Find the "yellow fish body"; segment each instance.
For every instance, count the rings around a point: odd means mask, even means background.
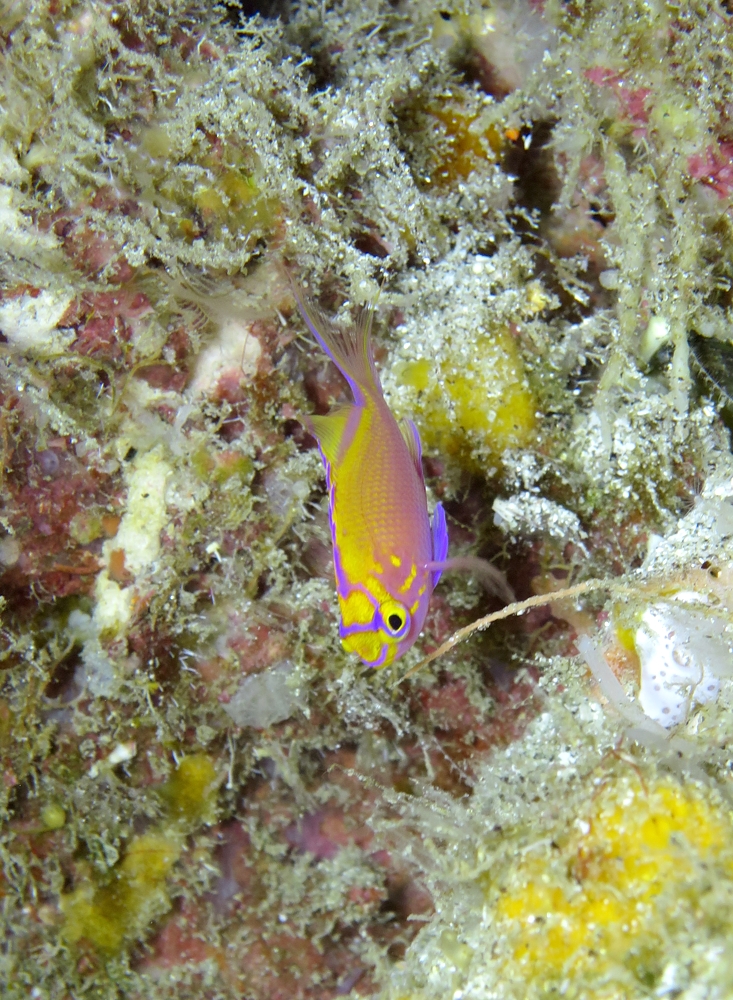
[[[386,403],[374,363],[370,339],[373,309],[364,309],[355,328],[345,331],[330,321],[295,288],[294,295],[304,319],[317,342],[341,370],[353,391],[354,403],[336,409],[326,416],[310,416],[310,427],[317,438],[326,472],[335,575],[341,614],[340,633],[344,648],[372,667],[386,667],[412,646],[422,629],[432,591],[438,580],[449,547],[443,506],[436,505],[431,531],[422,468],[418,430],[410,420],[398,423]]]

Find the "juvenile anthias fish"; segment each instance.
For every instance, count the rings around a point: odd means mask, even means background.
[[[325,416],[310,416],[310,426],[318,441],[326,473],[335,575],[341,614],[340,635],[345,649],[358,655],[368,666],[385,667],[405,653],[417,639],[426,617],[431,594],[438,581],[449,543],[442,505],[436,505],[431,529],[421,463],[421,448],[418,430],[410,420],[398,423],[385,401],[374,362],[370,339],[373,309],[364,309],[355,327],[347,330],[336,326],[294,287],[295,297],[304,319],[315,339],[346,377],[354,397],[354,404],[338,407]]]

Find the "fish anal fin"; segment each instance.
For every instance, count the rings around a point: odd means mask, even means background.
[[[347,449],[353,437],[362,408],[352,405],[335,408],[328,415],[311,415],[307,420],[307,425],[317,439],[324,458],[332,465],[337,464]]]
[[[423,475],[421,458],[422,454],[421,443],[418,430],[413,421],[407,418],[403,418],[399,423],[400,430],[404,439],[413,462],[420,478],[422,479]]]

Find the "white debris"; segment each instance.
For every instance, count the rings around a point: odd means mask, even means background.
[[[493,503],[494,517],[494,524],[499,527],[508,535],[514,538],[529,535],[546,535],[564,541],[578,541],[586,536],[579,519],[575,513],[533,492],[523,491],[507,499],[496,498]]]
[[[125,512],[115,536],[104,543],[103,554],[108,566],[113,552],[121,550],[124,554],[124,569],[131,575],[137,577],[152,569],[160,551],[160,534],[167,521],[166,487],[172,469],[165,459],[163,447],[159,446],[145,454],[136,456],[130,464],[126,477],[128,489]],[[122,586],[109,576],[106,568],[98,575],[95,587],[96,603],[93,614],[94,624],[100,633],[111,630],[117,631],[131,618],[135,585]]]
[[[222,707],[237,725],[264,729],[291,716],[299,705],[295,692],[288,682],[294,668],[291,661],[285,660],[263,672],[245,677],[229,703]]]
[[[123,743],[118,743],[108,756],[103,761],[95,762],[89,770],[89,775],[94,778],[105,772],[109,772],[113,768],[122,763],[127,763],[135,757],[137,752],[137,744],[133,741]]]
[[[37,296],[25,295],[7,299],[0,303],[0,329],[11,345],[21,350],[37,348],[52,348],[60,350],[76,336],[73,332],[63,333],[58,330],[58,325],[72,301],[73,297],[71,293],[60,295],[47,291],[41,291]]]
[[[3,566],[8,567],[15,565],[20,557],[21,553],[21,547],[19,542],[14,536],[7,536],[0,540],[0,562]]]
[[[118,690],[119,682],[115,665],[106,652],[97,638],[92,638],[84,642],[81,654],[83,667],[78,676],[79,681],[94,697],[110,697]]]
[[[127,479],[128,488],[125,512],[116,535],[109,545],[110,549],[123,549],[125,553],[125,568],[133,574],[138,574],[152,565],[158,556],[160,549],[160,533],[167,520],[166,503],[166,485],[172,470],[160,446],[145,454],[137,456],[132,462]]]
[[[642,336],[639,348],[639,354],[644,364],[648,363],[661,347],[668,343],[671,337],[671,330],[668,322],[663,316],[653,316],[649,321],[646,330]]]
[[[258,339],[251,331],[251,324],[234,319],[228,318],[222,323],[217,339],[202,351],[198,358],[188,395],[192,398],[213,392],[223,375],[232,374],[243,381],[255,374],[262,349]]]
[[[645,611],[635,637],[635,645],[641,661],[641,679],[639,702],[646,715],[667,728],[686,721],[692,707],[717,700],[721,678],[733,675],[733,651],[731,647],[733,636],[728,634],[725,621],[708,610],[698,610],[682,607],[671,601],[656,603]],[[676,599],[691,599],[697,595],[679,594]]]
[[[106,759],[106,763],[111,767],[117,766],[118,764],[127,762],[133,759],[137,752],[137,744],[133,741],[122,743],[118,743]]]

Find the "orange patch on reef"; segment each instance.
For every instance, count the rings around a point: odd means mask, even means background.
[[[454,100],[428,107],[427,114],[439,122],[443,126],[446,142],[442,144],[438,160],[431,174],[431,181],[438,186],[446,187],[465,179],[482,163],[493,160],[502,150],[503,140],[499,132],[492,126],[482,130],[472,128],[479,116],[462,108],[460,102]]]

